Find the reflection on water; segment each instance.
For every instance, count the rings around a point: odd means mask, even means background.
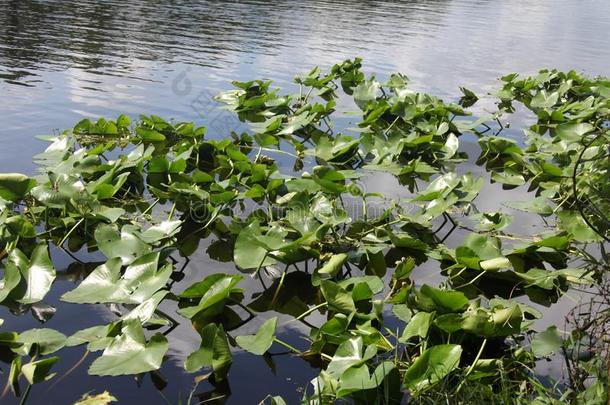
[[[119,1],[69,1],[0,0],[0,114],[2,118],[0,160],[14,170],[31,171],[30,155],[40,149],[33,136],[68,127],[85,116],[151,113],[183,120],[214,121],[216,112],[210,105],[210,96],[229,86],[229,81],[263,77],[274,79],[280,85],[288,84],[295,73],[302,73],[315,64],[327,67],[345,58],[363,56],[367,70],[383,76],[392,71],[400,71],[412,78],[413,86],[446,98],[457,98],[460,85],[481,92],[492,90],[496,77],[511,71],[529,73],[546,66],[581,70],[591,74],[607,74],[610,55],[607,39],[610,32],[610,2],[603,0],[580,2],[565,0],[524,1],[458,0],[415,1],[277,1],[130,1],[128,6]]]
[[[460,84],[481,93],[493,89],[495,78],[510,71],[529,73],[547,66],[584,71],[589,74],[609,74],[610,48],[606,45],[610,32],[610,1],[543,0],[539,1],[511,0],[359,1],[203,1],[156,0],[150,1],[70,1],[0,0],[0,158],[0,172],[14,171],[33,172],[31,156],[44,147],[33,136],[68,127],[84,117],[150,114],[205,123],[212,131],[220,132],[228,125],[210,100],[213,94],[230,86],[229,81],[265,77],[287,87],[295,73],[302,73],[314,65],[326,67],[345,58],[363,56],[366,70],[383,76],[398,70],[410,76],[414,87],[447,98],[457,98]],[[267,362],[258,357],[237,353],[231,372],[233,387],[230,403],[251,403],[260,400],[262,383],[294,404],[299,396],[298,389],[317,373],[300,359],[280,354]],[[165,403],[153,388],[153,378],[134,381],[132,377],[110,378],[88,377],[86,363],[62,381],[69,389],[48,386],[32,392],[31,403],[69,403],[88,390],[108,389],[125,402]],[[160,372],[168,379],[164,393],[172,404],[189,394],[193,376],[182,372],[183,357],[197,347],[200,339],[186,322],[170,335],[173,361],[166,362]],[[46,326],[70,333],[114,318],[104,306],[65,305]],[[211,260],[202,248],[189,267],[189,275],[176,287],[177,291],[212,271],[223,271],[223,265]],[[1,309],[8,328],[20,331],[34,326],[31,316],[16,317]],[[57,368],[60,377],[81,358],[81,349],[67,350]],[[59,306],[59,295],[75,287],[71,279],[57,280],[48,304]],[[503,194],[489,192],[479,205],[496,208]],[[53,258],[59,269],[67,269],[71,259],[56,251]],[[394,183],[376,180],[375,186],[393,196],[396,189]],[[297,341],[304,331],[296,324],[282,332]],[[239,333],[252,333],[259,325],[250,322]],[[535,226],[535,222],[519,221],[521,228]],[[213,389],[209,384],[202,384],[200,391]]]

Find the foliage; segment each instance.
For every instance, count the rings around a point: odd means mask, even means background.
[[[530,371],[539,359],[568,346],[554,328],[537,334],[532,323],[542,315],[526,301],[550,306],[572,287],[597,283],[604,272],[592,271],[582,260],[591,256],[584,246],[604,239],[588,226],[591,218],[581,216],[573,177],[582,158],[594,157],[609,142],[610,82],[604,79],[588,79],[573,72],[543,71],[532,77],[504,76],[497,112],[474,121],[466,109],[480,98],[464,87],[459,104],[447,103],[433,96],[411,90],[407,77],[396,73],[383,83],[363,74],[359,58],[338,64],[325,74],[318,67],[295,79],[301,91],[284,96],[267,81],[234,82],[235,89],[216,98],[251,128],[218,140],[205,138],[205,128],[144,115],[135,123],[123,115],[114,120],[83,121],[53,139],[45,152],[35,157],[42,173],[34,178],[15,173],[0,175],[0,245],[4,277],[0,291],[0,303],[21,312],[42,303],[56,276],[50,254],[56,248],[72,253],[100,251],[90,273],[61,299],[67,303],[122,305],[129,310],[110,323],[81,330],[69,337],[49,329],[2,333],[1,345],[11,348],[9,384],[17,392],[20,373],[32,384],[51,379],[50,367],[60,358],[47,356],[66,346],[86,345],[88,351],[101,351],[88,370],[93,375],[139,374],[159,369],[169,345],[164,333],[147,334],[148,329],[169,328],[176,322],[157,306],[177,304],[176,312],[201,335],[201,346],[184,361],[188,373],[210,367],[216,383],[229,377],[233,346],[263,356],[277,344],[306,359],[315,359],[323,366],[302,399],[307,403],[325,403],[348,397],[357,403],[379,402],[400,403],[405,389],[413,401],[425,402],[442,392],[465,396],[470,386],[481,389],[480,399],[487,400],[513,380],[523,402],[553,400]],[[172,281],[180,272],[177,256],[190,257],[207,238],[212,259],[235,262],[238,272],[272,280],[274,284],[248,302],[241,287],[242,274],[211,273],[181,292],[171,291]],[[533,235],[510,234],[513,218],[505,208],[479,213],[474,203],[482,187],[490,181],[506,189],[523,188],[530,192],[530,202],[506,202],[507,206],[542,216],[548,225]],[[311,346],[303,353],[281,339],[283,318],[267,316],[255,335],[232,336],[234,330],[265,312],[288,315],[310,328]],[[519,106],[534,114],[536,122],[524,130],[524,143],[500,136],[501,120]],[[390,176],[410,197],[395,201],[365,190],[360,184],[375,176]],[[361,118],[352,134],[335,132],[341,92],[352,98]],[[481,151],[477,161],[490,175],[480,178],[461,169],[468,158],[460,139],[476,139]],[[437,286],[418,283],[412,271],[425,263],[438,270],[443,282]],[[326,320],[315,327],[305,320],[316,311]],[[458,227],[459,242],[450,243],[446,236]],[[592,160],[586,162],[587,170],[602,179]],[[565,392],[563,400],[577,400],[581,392]],[[244,309],[250,317],[242,319],[235,308]],[[452,229],[443,237],[440,232],[448,223]],[[252,207],[249,215],[237,215],[245,207]],[[267,397],[267,401],[282,403],[281,397]]]

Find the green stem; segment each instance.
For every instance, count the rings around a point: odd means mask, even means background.
[[[271,302],[271,306],[273,307],[279,294],[280,289],[282,288],[286,273],[286,271],[283,272],[278,285],[276,289]]]
[[[484,339],[478,352],[476,357],[469,367],[468,368],[462,380],[458,386],[456,392],[456,393],[459,392],[469,374],[472,372],[476,364],[480,358],[485,347],[488,339]]]
[[[281,345],[298,354],[302,354],[302,352],[285,342],[281,340],[276,337],[274,340],[275,342]]]
[[[22,398],[19,403],[19,405],[24,405],[26,402],[31,390],[32,386],[33,385],[29,384],[26,389]]]
[[[60,247],[62,246],[72,233],[85,219],[86,218],[81,218],[68,232],[62,239],[58,245]]]
[[[328,305],[327,301],[317,305],[309,309],[294,319],[296,320],[294,321],[299,320],[307,316],[311,313],[318,309]]]

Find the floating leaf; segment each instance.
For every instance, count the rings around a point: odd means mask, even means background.
[[[159,369],[161,365],[163,358],[168,349],[168,343],[166,338],[162,334],[158,333],[152,336],[147,343],[142,328],[138,320],[131,320],[124,323],[121,332],[104,351],[103,354],[92,363],[89,369],[89,374],[94,375],[109,375],[113,376],[131,374],[137,374]]]
[[[221,325],[210,323],[203,328],[200,332],[202,339],[200,349],[190,354],[186,360],[185,365],[185,369],[189,372],[194,372],[205,366],[212,366],[216,377],[221,380],[225,378],[229,367],[232,362],[232,358],[226,335]]]
[[[277,317],[269,319],[263,323],[255,335],[241,336],[236,337],[236,340],[239,346],[245,350],[254,354],[263,355],[271,346],[275,337],[275,331],[277,323]]]
[[[158,268],[159,253],[150,253],[140,257],[127,267],[125,271],[121,276],[121,258],[111,259],[99,266],[81,282],[77,288],[62,295],[61,299],[66,302],[79,303],[135,303],[139,304],[151,297],[155,292],[164,287],[172,272],[172,266],[168,264]]]
[[[64,347],[67,338],[64,334],[52,329],[43,328],[39,329],[31,329],[20,333],[17,342],[21,343],[21,346],[12,350],[22,355],[29,355],[33,347],[36,347],[36,352],[41,355],[45,355],[53,353]]]
[[[241,281],[243,277],[238,275],[213,274],[207,277],[202,281],[192,285],[181,294],[181,297],[187,298],[202,297],[196,306],[192,306],[179,309],[178,313],[187,318],[192,318],[198,314],[226,300],[232,292],[235,285]]]

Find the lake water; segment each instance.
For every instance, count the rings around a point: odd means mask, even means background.
[[[496,78],[510,72],[531,73],[546,67],[577,70],[592,75],[610,75],[610,0],[495,0],[371,1],[354,2],[334,1],[146,1],[66,1],[0,0],[0,172],[35,172],[31,157],[46,145],[33,137],[70,127],[84,117],[150,114],[207,124],[212,135],[226,127],[226,118],[210,99],[216,92],[230,88],[230,80],[273,79],[278,86],[289,87],[294,74],[307,72],[314,64],[326,68],[344,59],[362,56],[366,71],[382,78],[397,70],[410,77],[414,87],[449,100],[459,98],[459,86],[465,86],[481,94],[497,87]],[[288,356],[275,356],[277,369],[272,371],[261,358],[236,353],[230,379],[232,391],[228,403],[255,403],[263,398],[263,386],[295,403],[301,394],[297,390],[318,372],[301,360]],[[165,403],[147,375],[140,383],[131,378],[96,378],[85,375],[92,356],[57,385],[44,384],[32,390],[31,403],[69,403],[86,391],[108,389],[124,403]],[[187,396],[193,377],[181,371],[183,357],[198,346],[199,338],[186,323],[172,333],[170,358],[160,370],[169,382],[163,393],[172,404]],[[102,306],[64,305],[45,326],[68,333],[112,319],[111,313]],[[73,288],[77,270],[68,256],[53,251],[55,265],[62,274],[47,301],[52,305],[59,305],[58,296]],[[178,290],[207,272],[224,270],[203,252],[195,257],[188,270],[196,275],[177,286]],[[20,331],[36,326],[29,315],[15,317],[2,310],[3,328]],[[62,360],[57,369],[60,377],[82,356],[81,348],[62,351]],[[282,333],[299,334],[303,332],[296,326]],[[256,330],[256,324],[240,331],[247,333]],[[1,403],[14,401],[9,395]],[[492,102],[483,100],[480,109]],[[202,384],[200,391],[213,389]]]

